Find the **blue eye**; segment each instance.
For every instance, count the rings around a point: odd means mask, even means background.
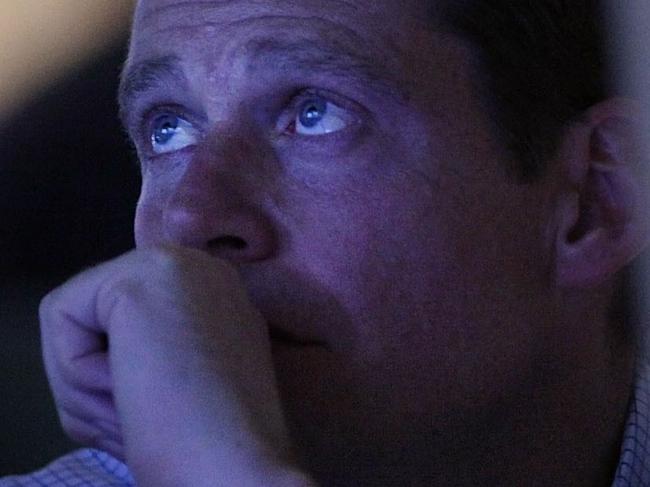
[[[295,121],[295,133],[300,135],[309,136],[325,135],[326,134],[336,132],[345,128],[352,122],[353,118],[351,114],[346,110],[332,103],[319,98],[313,98],[302,104],[299,108]]]
[[[152,126],[151,143],[153,151],[159,154],[174,152],[197,143],[198,139],[198,131],[187,120],[172,114],[167,114],[159,116],[155,119]]]
[[[299,121],[305,128],[312,128],[322,121],[327,112],[327,103],[322,100],[313,100],[304,105],[299,116]]]

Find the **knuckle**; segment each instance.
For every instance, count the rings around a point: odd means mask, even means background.
[[[63,430],[68,437],[77,442],[84,444],[92,443],[96,439],[97,433],[93,432],[91,427],[82,420],[73,416],[66,414],[59,414],[60,422]]]
[[[147,261],[150,265],[148,270],[158,273],[175,275],[179,273],[186,264],[187,259],[178,248],[166,246],[164,247],[158,247],[147,250]]]
[[[187,247],[162,246],[142,250],[147,254],[144,258],[146,267],[144,274],[147,279],[154,279],[160,282],[193,283],[202,278],[211,283],[223,282],[237,283],[240,279],[240,275],[236,267],[226,260],[217,258],[202,250]]]
[[[54,397],[55,403],[56,408],[62,423],[65,421],[69,422],[78,417],[78,414],[75,407],[76,404],[72,401],[69,400],[65,394],[64,395],[60,394],[60,391],[55,391]]]
[[[182,248],[178,247],[166,246],[157,246],[159,247],[152,248],[148,250],[149,256],[156,262],[162,265],[175,265],[184,257],[184,253]]]
[[[49,322],[53,315],[56,305],[57,301],[58,302],[56,290],[50,292],[41,299],[38,310],[41,323],[45,323]]]
[[[62,319],[70,319],[66,314],[65,303],[61,300],[59,291],[54,290],[41,299],[38,309],[38,314],[42,337],[43,342],[43,346],[50,346],[59,341],[55,338],[59,335],[58,329]]]
[[[100,304],[107,302],[111,302],[115,300],[121,300],[128,297],[137,296],[141,287],[137,279],[130,277],[122,277],[103,286],[98,292],[97,298]]]
[[[178,282],[182,282],[189,277],[205,270],[206,264],[204,257],[201,252],[194,249],[190,249],[178,247],[164,246],[155,248],[150,250],[149,257],[151,264],[151,270],[154,274],[149,277],[156,277],[163,281]]]
[[[143,290],[140,282],[136,279],[132,277],[122,277],[111,282],[100,289],[97,294],[96,307],[97,321],[103,325],[109,334],[113,330],[111,326],[116,316],[116,312],[133,309],[143,298]]]

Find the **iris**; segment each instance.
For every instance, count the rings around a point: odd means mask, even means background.
[[[327,113],[327,103],[323,100],[311,100],[305,104],[300,115],[300,123],[307,128],[313,128],[321,122]]]
[[[164,115],[155,120],[154,127],[152,138],[155,144],[162,145],[166,144],[175,134],[178,128],[179,121],[178,117],[171,115]]]

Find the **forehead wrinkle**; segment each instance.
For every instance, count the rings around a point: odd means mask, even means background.
[[[393,80],[390,72],[380,67],[376,61],[360,52],[355,52],[333,37],[326,42],[320,42],[314,39],[302,39],[288,40],[271,37],[250,39],[242,48],[242,70],[245,75],[254,74],[256,70],[264,69],[269,65],[276,71],[291,73],[317,72],[330,74],[340,78],[355,79],[367,85],[371,85],[380,91],[406,99],[408,97],[403,91],[397,80]]]
[[[299,69],[303,67],[311,68],[332,69],[344,70],[350,68],[362,68],[369,69],[372,63],[368,60],[333,46],[326,46],[313,41],[301,40],[286,42],[272,38],[260,39],[248,44],[245,57],[244,71],[249,72],[261,65],[269,64],[279,69],[295,68]]]
[[[389,66],[382,61],[400,59],[398,53],[386,52],[382,55],[372,49],[360,49],[368,44],[359,33],[342,23],[320,17],[292,15],[265,15],[251,16],[251,11],[243,18],[221,22],[212,22],[203,18],[200,24],[185,24],[187,19],[176,19],[175,24],[163,28],[159,23],[150,24],[137,22],[133,27],[141,31],[134,36],[130,59],[134,54],[134,47],[140,44],[146,47],[147,43],[142,41],[150,35],[177,34],[179,30],[191,30],[192,34],[188,41],[197,46],[196,41],[206,41],[213,37],[212,45],[220,45],[223,56],[203,58],[203,68],[211,80],[230,77],[234,72],[223,73],[223,66],[237,67],[242,74],[271,65],[274,69],[286,73],[307,74],[312,71],[318,74],[331,74],[361,86],[369,85],[377,91],[390,96],[399,103],[407,102],[410,97],[406,89],[399,81],[400,66]],[[122,108],[144,91],[177,79],[187,82],[181,64],[186,54],[178,54],[134,64],[132,68],[125,71],[120,90],[120,99]],[[195,1],[166,6],[170,8],[185,5],[209,5],[214,7],[215,1]],[[228,31],[249,27],[253,36],[230,35]],[[239,0],[218,2],[219,5],[240,4]],[[397,46],[383,46],[391,51]],[[226,39],[225,45],[216,36]],[[266,29],[258,29],[261,24]],[[159,6],[157,11],[166,8]]]
[[[151,18],[167,16],[172,19],[178,19],[183,17],[182,13],[186,12],[187,17],[193,13],[198,16],[198,20],[204,20],[212,15],[238,12],[242,15],[247,15],[280,9],[285,6],[295,8],[295,2],[291,0],[278,0],[274,1],[264,0],[188,0],[182,1],[170,0],[166,2],[162,0],[139,0],[136,11],[136,20],[156,20]],[[358,0],[328,0],[328,6],[332,12],[342,9],[359,10]],[[306,13],[311,10],[308,5],[304,6]],[[308,4],[308,0],[303,0],[304,4]],[[248,9],[242,9],[242,6],[248,6]]]
[[[297,60],[301,54],[315,55],[321,53],[321,59],[326,52],[331,59],[344,58],[351,64],[363,64],[370,67],[373,63],[373,58],[364,50],[352,47],[369,45],[358,33],[344,25],[321,17],[289,15],[268,15],[248,16],[235,20],[216,22],[203,19],[198,23],[186,23],[178,20],[168,27],[157,24],[144,27],[137,37],[159,36],[164,35],[181,39],[185,38],[198,45],[197,41],[211,40],[213,46],[217,46],[230,61],[236,60],[240,68],[248,57],[256,61],[262,56],[273,56],[280,58],[283,53],[296,49],[296,56],[283,56],[287,59]],[[374,53],[381,59],[393,57],[397,59],[396,53]],[[223,56],[213,60],[218,64],[223,63]],[[210,57],[215,52],[211,49],[204,49]],[[307,56],[303,56],[303,61],[307,61]],[[391,50],[392,45],[386,47]]]
[[[381,55],[373,50],[358,48],[368,44],[356,31],[334,21],[312,16],[262,15],[228,22],[226,31],[223,24],[205,21],[198,25],[178,25],[162,29],[168,35],[178,34],[179,29],[192,31],[191,39],[194,45],[200,45],[196,42],[202,37],[213,38],[212,45],[219,45],[223,55],[213,57],[214,51],[207,50],[203,61],[204,67],[212,80],[230,78],[236,71],[239,75],[246,76],[271,66],[275,72],[302,74],[323,73],[368,85],[385,94],[389,94],[398,101],[405,101],[409,96],[397,78],[398,68],[382,61],[399,59],[399,53],[385,52]],[[385,46],[385,50],[392,51],[396,46]],[[243,34],[235,36],[234,32],[244,30]],[[225,74],[223,66],[229,66],[229,71]],[[228,39],[224,44],[220,38]],[[156,35],[160,35],[162,31],[156,31]]]
[[[319,20],[340,26],[359,12],[360,6],[353,0],[328,0],[328,8],[322,17],[314,16],[314,8],[309,8],[310,2],[318,5],[320,0],[303,0],[299,2],[292,0],[236,0],[206,1],[198,0],[178,2],[172,1],[165,5],[155,1],[139,1],[133,25],[133,31],[146,31],[155,35],[163,33],[182,33],[187,37],[187,30],[191,32],[202,28],[212,30],[216,32],[240,26],[251,21],[266,19]]]

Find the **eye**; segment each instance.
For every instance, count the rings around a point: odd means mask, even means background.
[[[336,105],[321,98],[314,97],[301,104],[291,128],[294,133],[305,136],[314,136],[323,135],[339,131],[346,128],[351,122],[352,118],[351,114],[346,110]]]
[[[198,132],[191,123],[182,118],[172,114],[166,114],[157,117],[154,121],[151,128],[151,145],[154,152],[158,154],[162,154],[177,151],[189,146],[196,144],[198,140]]]

